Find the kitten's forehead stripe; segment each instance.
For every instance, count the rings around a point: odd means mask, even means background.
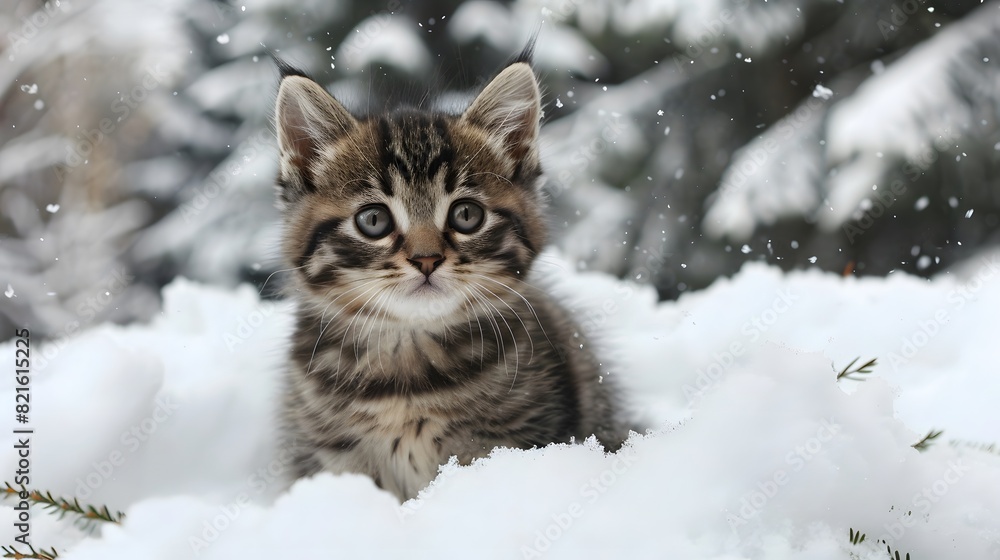
[[[454,167],[455,152],[446,116],[440,115],[429,115],[408,111],[404,111],[385,117],[379,117],[378,121],[380,154],[383,172],[390,175],[389,171],[394,168],[407,185],[423,194],[428,194],[425,189],[434,182],[442,168],[446,168],[445,185],[446,192],[453,190],[456,182],[456,171]]]
[[[389,121],[383,117],[378,119],[378,133],[379,131],[378,144],[381,167],[381,182],[380,186],[385,193],[389,196],[393,196],[394,192],[390,168],[395,168],[405,181],[409,175],[409,171],[404,161],[398,156],[393,146],[393,134]]]

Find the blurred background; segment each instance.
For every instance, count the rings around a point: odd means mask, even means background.
[[[819,268],[845,275],[934,274],[997,244],[1000,219],[1000,1],[958,0],[474,0],[470,1],[220,0],[4,0],[0,13],[0,261],[0,334],[28,326],[36,336],[61,337],[95,322],[145,320],[158,311],[160,288],[178,275],[229,287],[245,281],[261,287],[277,265],[278,219],[273,190],[277,161],[270,116],[278,79],[269,51],[306,70],[356,112],[379,111],[401,102],[456,113],[540,25],[535,65],[546,93],[542,144],[554,242],[580,269],[599,270],[653,285],[666,300],[736,272],[743,262],[763,260],[786,269]]]

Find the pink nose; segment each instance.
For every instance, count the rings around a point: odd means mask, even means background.
[[[427,277],[444,261],[444,257],[438,253],[434,255],[427,255],[415,256],[407,260],[412,264]]]

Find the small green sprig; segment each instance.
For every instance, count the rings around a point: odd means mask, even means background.
[[[54,547],[47,551],[43,548],[36,550],[31,544],[27,544],[30,552],[26,553],[21,552],[13,546],[4,546],[0,547],[4,554],[2,558],[10,558],[19,560],[24,559],[49,560],[54,560],[60,557]]]
[[[36,490],[29,490],[23,486],[19,489],[5,481],[5,488],[1,491],[4,499],[16,496],[20,496],[23,492],[27,492],[29,500],[37,504],[41,504],[46,510],[57,515],[61,518],[70,513],[78,515],[85,524],[99,521],[120,524],[125,516],[123,512],[117,511],[113,512],[106,506],[95,507],[88,504],[81,504],[77,498],[70,500],[55,497],[49,492],[44,492]]]
[[[843,369],[837,374],[836,380],[839,381],[842,379],[848,379],[856,381],[864,381],[865,378],[857,376],[871,373],[873,368],[877,365],[877,358],[873,358],[862,365],[854,369],[851,369],[860,358],[859,356],[853,360]]]
[[[943,432],[942,430],[936,430],[932,429],[919,441],[911,446],[919,452],[926,451]]]

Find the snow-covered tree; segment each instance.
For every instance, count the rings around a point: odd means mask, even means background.
[[[12,322],[58,337],[74,322],[147,318],[157,307],[158,288],[176,274],[229,285],[249,279],[260,286],[276,269],[277,218],[271,189],[276,163],[269,119],[277,77],[271,53],[306,69],[357,112],[380,110],[400,100],[455,111],[539,27],[536,67],[547,89],[543,149],[555,241],[581,266],[654,282],[664,298],[704,285],[751,260],[881,275],[895,268],[928,275],[997,239],[998,81],[1000,2],[881,0],[710,0],[576,0],[327,2],[323,0],[163,0],[139,4],[125,0],[15,0],[0,13],[0,290],[0,329]]]

